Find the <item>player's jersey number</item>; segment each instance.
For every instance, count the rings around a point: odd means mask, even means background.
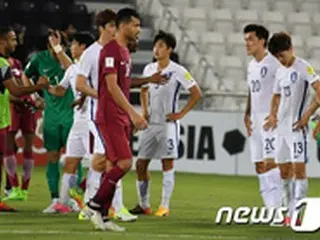
[[[261,82],[258,80],[251,80],[251,91],[252,93],[256,93],[260,91],[261,89]]]

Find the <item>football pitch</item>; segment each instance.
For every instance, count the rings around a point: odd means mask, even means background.
[[[180,173],[176,173],[176,186],[171,203],[171,212],[168,218],[157,218],[153,216],[140,216],[137,222],[131,223],[118,223],[128,229],[125,233],[115,233],[94,231],[90,223],[78,221],[76,215],[45,215],[40,212],[49,204],[49,195],[45,178],[45,168],[36,168],[33,177],[28,202],[9,202],[11,206],[16,207],[20,212],[7,214],[0,213],[0,240],[31,239],[49,239],[56,240],[60,239],[75,240],[111,239],[122,240],[154,240],[165,239],[169,240],[184,239],[199,239],[244,240],[248,239],[273,240],[320,239],[320,232],[311,234],[295,233],[289,228],[270,227],[265,225],[215,225],[215,216],[218,208],[222,206],[261,206],[261,201],[256,177],[242,177],[207,175],[200,175]],[[135,174],[131,173],[124,178],[124,197],[125,205],[129,208],[133,207],[137,202],[135,180]],[[162,174],[158,172],[152,172],[151,201],[153,209],[157,208],[160,200],[162,183]],[[309,179],[309,196],[316,197],[320,196],[320,179]]]

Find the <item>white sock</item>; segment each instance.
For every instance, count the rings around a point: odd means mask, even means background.
[[[269,182],[268,180],[269,176],[269,172],[265,172],[267,173],[258,174],[259,183],[260,189],[260,193],[263,200],[264,204],[267,208],[271,208],[272,206],[272,199],[270,195],[269,194]]]
[[[308,185],[308,180],[306,179],[295,179],[293,180],[294,182],[293,196],[292,205],[292,213],[295,208],[297,202],[302,199],[306,197],[307,193]]]
[[[139,203],[140,207],[145,208],[143,209],[150,208],[150,200],[149,202],[150,196],[150,186],[151,182],[150,180],[142,181],[137,180],[136,182],[137,192],[139,200]]]
[[[122,185],[122,181],[121,179],[117,182],[116,187],[116,189],[114,197],[113,196],[112,206],[115,210],[116,213],[122,210],[124,206],[123,203],[123,194]]]
[[[271,207],[277,208],[281,207],[282,203],[282,196],[281,198],[282,193],[281,180],[280,172],[279,168],[275,168],[268,171],[268,176],[267,174],[268,180],[269,190],[268,190],[270,197],[270,201]]]
[[[292,207],[293,193],[294,183],[292,179],[283,179],[281,180],[282,184],[282,204],[283,206],[288,208],[289,210],[287,214],[289,216],[291,216],[292,211]]]
[[[62,179],[62,184],[60,192],[60,200],[62,204],[66,205],[69,201],[70,200],[69,193],[70,188],[74,187],[76,186],[77,178],[77,174],[64,173]]]
[[[175,180],[174,169],[171,169],[171,170],[163,172],[163,180],[162,193],[162,197],[161,206],[165,207],[165,208],[169,209],[169,202],[171,198],[173,191],[175,183]]]
[[[98,190],[100,186],[101,179],[102,173],[96,171],[92,169],[90,170],[90,174],[88,174],[86,192],[85,190],[85,195],[84,199],[85,203],[87,203],[94,197]]]

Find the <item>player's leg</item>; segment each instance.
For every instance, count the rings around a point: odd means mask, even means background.
[[[289,211],[285,219],[284,224],[286,225],[290,223],[290,215],[292,203],[293,195],[293,176],[291,158],[290,150],[284,136],[278,136],[277,138],[276,157],[276,161],[279,167],[280,171],[281,180],[282,198],[282,207],[286,207],[290,210]]]
[[[174,188],[175,183],[174,168],[174,159],[162,159],[163,182],[162,185],[162,197],[161,204],[158,210],[155,214],[155,216],[161,217],[170,215],[169,214],[169,204]]]
[[[10,131],[7,133],[6,140],[6,147],[4,157],[4,163],[7,175],[9,179],[12,188],[6,200],[20,200],[20,193],[19,182],[17,174],[17,162],[16,155],[14,150],[15,140],[16,131]]]
[[[2,175],[3,157],[5,150],[6,139],[7,129],[0,129],[0,189],[1,187]],[[1,201],[1,197],[0,200],[0,212],[10,212],[15,211],[15,209],[8,207],[5,203]]]
[[[150,161],[150,159],[145,159],[139,158],[136,162],[136,174],[137,178],[136,183],[137,194],[138,196],[139,202],[134,208],[130,210],[130,213],[135,214],[140,214],[151,215],[152,211],[150,203],[150,184],[151,186],[150,173],[148,172],[148,168]],[[139,150],[139,151],[141,155],[141,151]]]
[[[130,137],[130,126],[124,126],[116,124],[109,124],[105,125],[99,125],[99,129],[100,129],[106,145],[108,158],[112,161],[116,163],[112,169],[104,173],[99,190],[92,200],[88,204],[86,209],[88,214],[90,214],[90,218],[96,228],[103,230],[120,231],[124,231],[125,229],[118,226],[109,220],[105,211],[110,208],[114,195],[116,189],[116,185],[119,180],[131,169],[132,165],[132,154],[129,141]]]
[[[291,151],[293,161],[293,194],[292,209],[294,209],[297,202],[302,199],[306,197],[308,188],[308,181],[306,172],[307,154],[307,138],[306,133],[303,129],[302,132],[297,132],[294,134],[293,141],[293,145]]]
[[[265,198],[267,202],[267,207],[272,207],[276,208],[281,207],[282,200],[281,195],[282,190],[281,185],[280,170],[275,162],[276,150],[276,134],[273,132],[263,132],[263,155],[265,166],[265,176],[267,183],[266,195]]]
[[[43,210],[43,213],[54,213],[58,212],[53,208],[59,201],[59,190],[60,168],[59,160],[60,158],[60,150],[63,145],[62,140],[62,129],[59,123],[52,121],[49,117],[51,116],[44,116],[43,129],[44,145],[47,150],[47,157],[48,159],[46,175],[47,179],[47,183],[49,188],[50,193],[52,202],[47,208]]]

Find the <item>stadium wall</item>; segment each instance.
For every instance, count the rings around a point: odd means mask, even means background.
[[[220,113],[214,112],[192,111],[181,122],[181,136],[179,150],[180,157],[176,162],[176,170],[182,172],[202,173],[211,174],[244,175],[255,175],[254,168],[250,158],[249,143],[243,123],[243,113]],[[308,175],[311,177],[320,177],[320,162],[317,158],[317,150],[316,143],[309,134],[309,151]],[[41,127],[37,131],[37,136],[35,140],[34,149],[36,165],[46,165],[46,154],[43,145]],[[139,134],[132,137],[132,147],[134,154],[137,154],[138,148]],[[150,166],[150,170],[161,170],[160,161],[154,159]],[[18,137],[19,146],[21,143],[21,137]],[[41,118],[37,121],[41,122]]]

